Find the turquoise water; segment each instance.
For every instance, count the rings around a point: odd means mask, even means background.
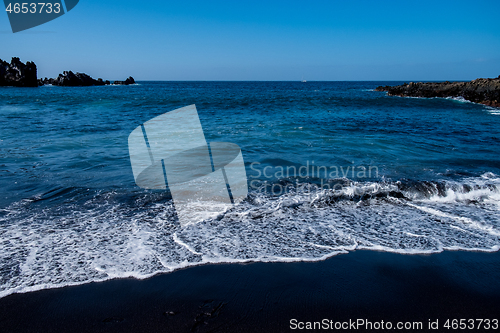
[[[80,87],[1,88],[0,97],[0,296],[37,289],[131,276],[140,278],[192,265],[216,262],[316,260],[359,248],[408,253],[425,253],[459,249],[468,250],[496,251],[500,245],[500,110],[459,100],[388,97],[372,90],[379,85],[401,84],[395,82],[142,82],[132,86]],[[183,228],[179,226],[169,191],[144,190],[135,185],[128,154],[128,136],[133,129],[158,115],[195,103],[207,141],[231,142],[241,146],[249,182],[249,196],[244,202],[217,217]]]

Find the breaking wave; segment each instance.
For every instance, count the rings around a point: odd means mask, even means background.
[[[16,293],[125,277],[146,278],[155,274],[207,263],[302,261],[322,260],[337,254],[359,249],[379,250],[401,253],[432,253],[446,250],[497,251],[500,247],[500,178],[492,172],[459,181],[424,181],[372,182],[358,183],[342,178],[342,190],[324,189],[313,183],[297,188],[290,185],[290,191],[277,196],[262,188],[252,191],[244,202],[215,218],[180,228],[172,202],[167,196],[156,193],[142,193],[134,194],[116,191],[88,193],[86,189],[58,189],[39,197],[17,202],[0,211],[0,297]],[[81,200],[66,200],[64,204],[40,208],[39,203],[59,196],[77,198]]]

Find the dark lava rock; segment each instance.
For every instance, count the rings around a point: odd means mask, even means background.
[[[0,59],[0,86],[31,87],[37,87],[43,85],[66,86],[98,86],[111,85],[110,81],[99,78],[97,80],[84,73],[74,73],[71,71],[65,71],[56,78],[37,79],[37,66],[32,62],[22,63],[18,57],[13,57],[10,64],[7,62]],[[114,84],[125,85],[136,84],[132,76],[123,81],[115,81]]]
[[[58,78],[52,79],[47,78],[39,80],[39,85],[44,85],[65,86],[69,86],[73,87],[78,86],[100,86],[109,85],[112,83],[108,80],[104,81],[103,79],[99,78],[97,80],[88,75],[84,73],[74,73],[71,71],[64,71],[63,74],[59,74]],[[127,85],[136,83],[132,77],[130,77],[124,81],[115,81],[114,84]]]
[[[135,84],[135,82],[134,78],[130,76],[131,77],[129,77],[124,81],[114,81],[114,84],[117,85],[126,85]]]
[[[19,58],[13,57],[10,64],[7,62],[0,59],[0,86],[30,87],[38,87],[37,74],[37,69],[36,65],[32,62],[22,63]]]
[[[40,80],[38,84],[43,85],[50,84],[56,86],[100,86],[104,85],[109,84],[109,81],[104,81],[101,79],[96,80],[84,73],[74,73],[71,71],[64,71],[63,74],[59,74],[57,78],[53,79],[49,79],[45,78],[44,80]]]
[[[493,79],[485,79],[481,78],[468,82],[449,82],[449,81],[437,83],[433,82],[422,83],[422,82],[405,84],[397,86],[380,86],[375,89],[377,91],[387,91],[388,96],[415,97],[462,97],[469,101],[495,107],[500,107],[500,77]]]

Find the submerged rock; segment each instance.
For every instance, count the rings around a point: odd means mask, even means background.
[[[37,76],[37,69],[36,65],[32,62],[22,63],[18,57],[13,57],[10,64],[7,62],[0,59],[0,86],[30,87],[38,87]]]
[[[405,84],[396,86],[380,86],[375,89],[377,91],[387,91],[388,96],[415,97],[461,97],[469,101],[495,107],[500,107],[500,77],[493,79],[487,79],[481,78],[468,82],[432,82],[422,83],[422,82]]]

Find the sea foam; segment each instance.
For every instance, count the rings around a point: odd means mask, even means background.
[[[302,189],[277,196],[265,192],[253,191],[244,202],[214,219],[209,219],[180,228],[172,202],[152,203],[146,206],[119,203],[113,198],[122,194],[114,192],[98,193],[84,205],[70,205],[30,210],[35,200],[23,200],[10,205],[0,215],[0,297],[15,293],[128,277],[140,279],[190,266],[211,263],[315,261],[358,249],[380,250],[401,253],[433,253],[448,250],[499,251],[500,241],[500,180],[495,174],[485,174],[481,177],[469,178],[459,182],[432,183],[425,182],[409,185],[402,182],[384,183],[363,183],[349,182],[343,191],[323,190],[312,184],[308,190]],[[146,202],[152,200],[145,194],[135,200]],[[356,196],[362,190],[363,196]]]

